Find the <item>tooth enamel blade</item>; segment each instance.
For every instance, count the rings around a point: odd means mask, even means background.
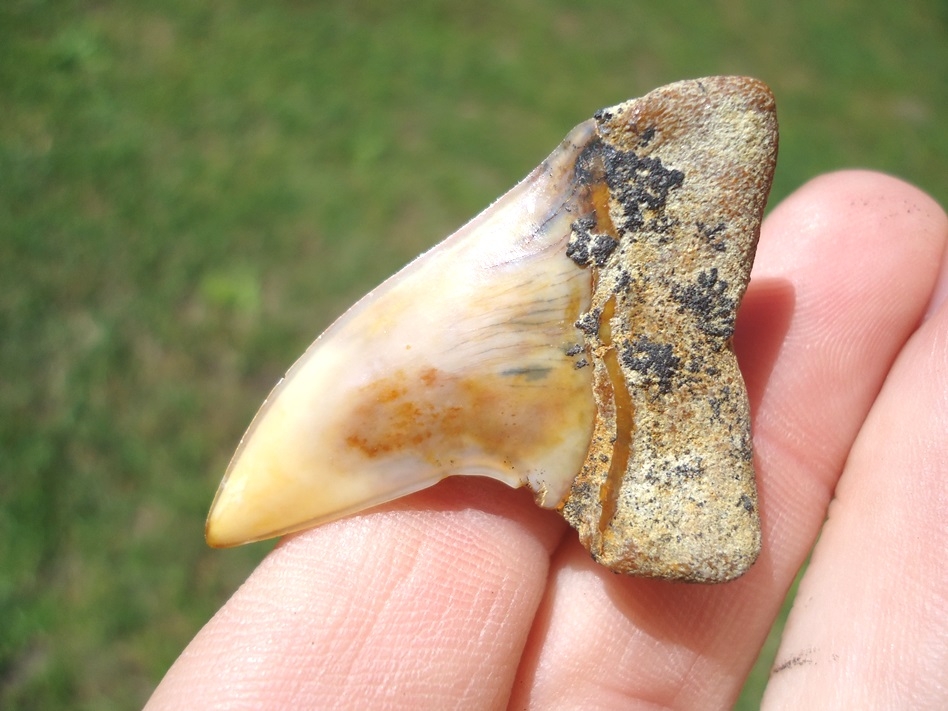
[[[564,498],[586,455],[592,430],[594,407],[591,368],[584,367],[582,337],[573,324],[591,299],[591,277],[565,255],[572,224],[588,196],[577,183],[575,162],[595,135],[592,121],[579,126],[541,166],[474,220],[366,296],[316,340],[269,396],[240,444],[214,501],[206,528],[207,541],[214,546],[234,545],[306,528],[427,487],[450,475],[492,476],[512,486],[530,485],[542,505],[554,506]]]

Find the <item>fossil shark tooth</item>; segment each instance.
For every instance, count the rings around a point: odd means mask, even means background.
[[[543,164],[471,222],[367,295],[318,338],[270,394],[239,445],[211,508],[205,536],[212,546],[237,545],[315,526],[432,485],[452,474],[487,476],[534,491],[538,505],[560,511],[596,560],[617,572],[699,582],[729,581],[747,571],[759,552],[760,536],[747,395],[730,343],[737,309],[747,285],[776,159],[777,129],[773,96],[762,82],[744,77],[715,77],[673,84],[606,110],[576,127]]]

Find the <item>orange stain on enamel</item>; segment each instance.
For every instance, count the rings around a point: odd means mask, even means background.
[[[492,463],[511,470],[530,462],[536,454],[557,445],[584,420],[590,421],[593,406],[588,375],[573,368],[560,366],[556,368],[539,367],[522,371],[457,375],[431,367],[423,367],[413,372],[399,370],[364,386],[358,393],[360,399],[342,425],[341,436],[349,449],[368,459],[376,459],[408,452],[431,464],[450,470],[463,454],[470,463],[470,453],[481,453]]]

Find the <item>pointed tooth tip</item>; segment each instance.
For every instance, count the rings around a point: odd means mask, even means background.
[[[205,525],[205,539],[208,545],[213,548],[228,548],[246,544],[262,539],[268,536],[266,532],[256,536],[247,527],[242,516],[224,501],[227,496],[227,485],[229,477],[225,475],[212,504]]]
[[[209,546],[216,548],[228,548],[276,537],[337,517],[340,507],[339,501],[330,496],[320,496],[314,492],[333,491],[334,481],[314,477],[287,477],[282,463],[272,452],[279,447],[241,447],[230,466],[212,504],[205,526],[205,537]],[[299,452],[285,446],[284,451],[290,462],[299,461]],[[267,434],[255,438],[257,443],[270,444]]]
[[[230,548],[262,540],[270,536],[269,532],[255,532],[248,529],[244,517],[225,502],[227,478],[226,475],[212,504],[205,523],[205,539],[208,545],[213,548]]]
[[[225,532],[220,521],[215,518],[213,508],[205,524],[205,538],[207,545],[213,548],[220,549],[228,548],[242,545],[251,541],[233,537]]]

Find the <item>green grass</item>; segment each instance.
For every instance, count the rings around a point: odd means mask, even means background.
[[[139,706],[183,646],[266,552],[266,545],[221,553],[205,549],[201,533],[206,510],[232,449],[269,387],[310,340],[356,297],[479,210],[539,162],[572,126],[596,110],[681,77],[746,72],[768,80],[779,98],[782,144],[774,201],[820,171],[851,165],[899,173],[946,203],[948,150],[948,11],[942,0],[753,2],[568,2],[564,0],[485,0],[479,3],[291,2],[157,0],[149,3],[5,0],[0,9],[0,522],[0,707],[24,709],[118,709]],[[769,646],[740,704],[755,708],[773,652]]]

